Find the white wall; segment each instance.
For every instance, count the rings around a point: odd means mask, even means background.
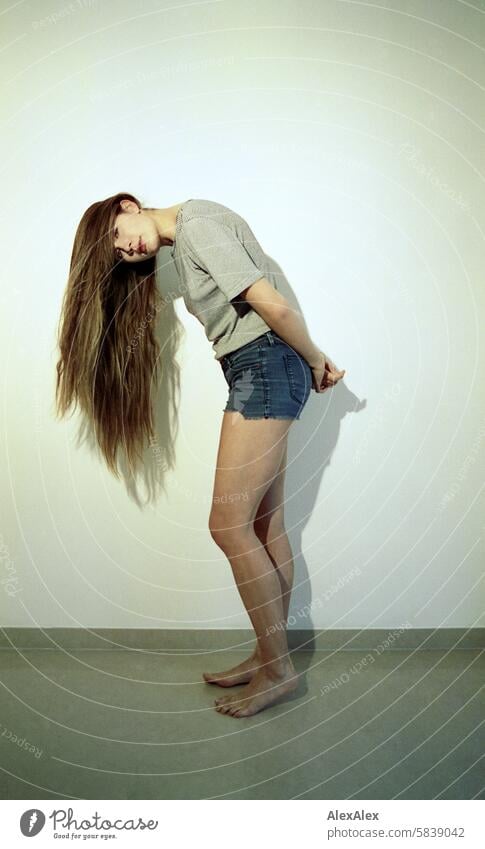
[[[232,628],[249,627],[229,566],[206,530],[226,384],[201,327],[178,300],[163,332],[171,333],[180,319],[186,327],[178,353],[182,379],[177,431],[160,435],[165,448],[173,438],[177,466],[166,475],[166,491],[154,506],[142,511],[85,446],[76,448],[77,420],[59,424],[53,419],[55,332],[75,228],[86,206],[123,189],[139,195],[146,206],[169,206],[191,197],[206,197],[227,204],[245,216],[302,309],[314,340],[347,372],[344,385],[311,400],[290,434],[285,513],[296,562],[293,627],[473,627],[485,625],[483,584],[484,354],[478,335],[484,312],[483,267],[483,55],[478,46],[484,14],[458,2],[394,2],[394,9],[340,2],[170,2],[165,12],[156,2],[23,3],[3,14],[3,118],[3,284],[1,288],[1,468],[4,509],[1,524],[1,626],[52,626]],[[163,250],[160,285],[174,288],[169,252]]]

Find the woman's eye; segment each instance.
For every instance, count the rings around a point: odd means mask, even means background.
[[[118,260],[122,259],[122,255],[120,249],[115,248],[115,256]],[[118,228],[115,228],[114,233],[114,235],[115,241],[118,237]]]

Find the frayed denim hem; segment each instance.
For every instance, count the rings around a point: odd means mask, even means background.
[[[284,420],[295,421],[300,419],[300,416],[289,416],[267,415],[249,415],[245,414],[242,410],[236,410],[228,408],[224,408],[222,412],[239,412],[245,419],[250,420],[258,420],[271,419]]]

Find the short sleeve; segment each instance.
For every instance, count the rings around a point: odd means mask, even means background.
[[[229,301],[254,282],[263,277],[264,273],[255,264],[244,246],[231,229],[221,222],[209,217],[199,216],[190,219],[184,223],[184,235],[189,253],[197,264],[209,274]]]

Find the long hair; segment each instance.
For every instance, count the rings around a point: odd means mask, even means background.
[[[110,470],[116,477],[120,476],[119,463],[123,454],[131,471],[136,473],[145,443],[154,437],[154,423],[151,386],[158,379],[160,349],[154,332],[154,317],[164,302],[157,289],[155,277],[156,257],[135,263],[126,263],[116,258],[114,246],[114,224],[116,216],[122,212],[120,201],[126,198],[140,204],[136,197],[128,193],[119,193],[93,204],[83,214],[75,235],[67,284],[63,299],[58,331],[59,359],[57,365],[56,396],[56,415],[61,418],[72,408],[73,413],[78,405],[88,424],[93,428],[95,439]]]

